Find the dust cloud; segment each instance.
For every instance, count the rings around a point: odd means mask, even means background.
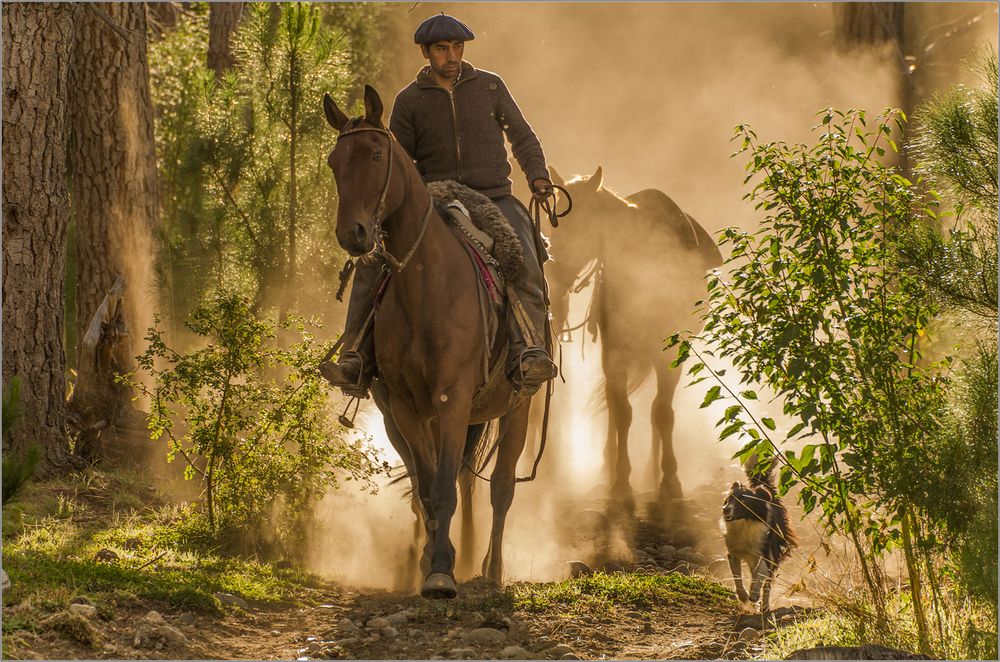
[[[763,140],[808,141],[818,112],[826,107],[867,109],[871,114],[902,102],[898,54],[883,49],[840,52],[835,48],[833,10],[829,3],[424,3],[399,5],[398,33],[409,44],[413,29],[426,17],[441,11],[459,17],[477,33],[466,46],[465,58],[475,66],[500,73],[544,146],[548,161],[565,176],[590,173],[603,166],[605,187],[625,195],[650,187],[664,191],[713,235],[726,226],[755,227],[753,208],[742,201],[744,160],[731,157],[737,146],[730,142],[736,124],[749,124]],[[589,508],[607,496],[608,476],[602,462],[608,415],[592,406],[592,393],[600,386],[600,347],[579,330],[563,349],[564,372],[573,377],[557,386],[550,440],[537,482],[519,484],[508,522],[505,554],[507,579],[551,580],[566,577],[568,560],[585,559],[595,551],[566,523],[566,507]],[[354,585],[390,587],[399,585],[394,570],[413,542],[409,504],[389,487],[372,498],[329,496],[325,506],[324,535],[313,556],[316,567]],[[996,44],[997,10],[991,3],[920,3],[906,6],[906,30],[913,54],[913,88],[917,102],[944,87],[972,80],[963,61]],[[723,405],[699,409],[703,390],[684,388],[685,379],[672,402],[676,417],[674,444],[685,496],[717,512],[724,489],[742,473],[731,459],[739,442],[719,443],[714,425]],[[654,390],[649,384],[634,394],[630,447],[637,500],[653,487],[649,412]],[[388,103],[425,62],[414,45],[384,76],[379,90]],[[488,486],[480,482],[477,499],[478,526],[475,566],[481,561],[489,522]],[[823,546],[816,524],[804,521],[800,568]],[[698,533],[699,545],[708,555],[721,552],[721,537],[714,524]],[[589,289],[572,297],[568,320],[577,324],[587,313]],[[367,416],[364,427],[387,447],[377,416]],[[530,439],[518,475],[529,473],[536,448]],[[525,185],[515,163],[515,192],[526,201]],[[764,405],[781,426],[780,405]],[[837,571],[850,567],[849,554],[844,554]],[[836,540],[829,559],[838,558]],[[562,222],[571,230],[573,215]]]

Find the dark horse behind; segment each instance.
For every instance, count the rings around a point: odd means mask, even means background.
[[[633,414],[629,396],[652,371],[656,375],[656,392],[650,412],[653,452],[649,475],[658,486],[660,503],[682,497],[677,461],[673,449],[673,431],[676,419],[672,399],[681,374],[669,366],[673,357],[664,352],[664,339],[675,332],[700,325],[694,314],[696,301],[705,296],[705,272],[720,266],[723,259],[713,238],[661,190],[647,189],[623,198],[603,186],[603,172],[599,167],[594,175],[574,178],[566,182],[552,169],[552,182],[565,186],[573,201],[573,213],[550,233],[554,260],[548,265],[547,276],[551,287],[554,328],[561,329],[566,322],[570,289],[590,264],[596,281],[589,325],[600,334],[605,397],[609,413],[605,458],[612,486],[612,495],[631,505],[631,463],[627,446]]]
[[[328,160],[337,182],[339,201],[336,232],[340,245],[353,256],[377,253],[391,265],[391,278],[376,313],[374,330],[379,379],[374,390],[390,439],[406,465],[418,502],[418,516],[423,520],[426,539],[420,566],[424,576],[420,594],[435,598],[453,598],[458,593],[454,575],[456,553],[449,537],[457,502],[457,480],[482,442],[483,422],[500,418],[496,460],[490,482],[493,519],[489,546],[482,573],[498,583],[502,581],[502,547],[505,519],[513,499],[516,463],[525,443],[530,399],[516,396],[508,379],[496,380],[492,392],[473,401],[487,377],[483,356],[490,351],[480,307],[477,276],[464,248],[439,216],[415,164],[382,123],[383,105],[375,89],[365,86],[365,116],[351,120],[327,94],[323,100],[327,120],[340,136]],[[498,347],[505,341],[502,337],[491,344]]]

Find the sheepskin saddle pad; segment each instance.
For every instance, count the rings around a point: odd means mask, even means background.
[[[459,210],[465,210],[474,227],[486,235],[476,242],[482,244],[485,251],[496,259],[501,273],[509,282],[522,266],[524,261],[523,251],[519,239],[499,208],[486,196],[452,180],[429,182],[427,187],[440,214],[451,222],[461,225],[462,219],[456,215]]]

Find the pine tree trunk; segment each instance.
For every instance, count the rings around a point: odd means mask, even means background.
[[[236,29],[240,20],[243,2],[212,2],[209,8],[209,40],[207,64],[209,68],[215,71],[217,79],[221,78],[224,72],[233,67],[234,61],[230,45],[230,39],[232,34]]]
[[[70,453],[66,429],[65,357],[63,345],[64,301],[63,285],[69,216],[66,181],[67,80],[75,30],[83,7],[65,3],[4,3],[2,8],[4,73],[3,118],[3,329],[3,377],[6,383],[15,375],[21,378],[23,417],[9,432],[11,451],[22,452],[33,442],[43,446],[43,471],[62,470],[80,464]]]
[[[159,223],[159,197],[153,129],[153,116],[148,81],[145,3],[87,3],[81,11],[70,78],[70,173],[72,180],[72,208],[76,229],[78,269],[76,326],[78,339],[83,339],[90,320],[119,275],[125,278],[124,314],[127,336],[116,351],[117,362],[126,368],[141,350],[140,343],[152,321],[154,289],[154,252],[152,236]],[[79,363],[81,371],[93,364],[94,358],[80,355]],[[119,411],[126,409],[128,393],[124,390],[120,396]]]
[[[178,3],[172,2],[153,1],[145,3],[147,10],[147,18],[152,36],[156,39],[161,38],[168,32],[176,28],[179,18],[180,13]]]
[[[836,41],[841,49],[848,50],[862,46],[879,46],[887,42],[895,42],[902,45],[903,39],[903,16],[904,8],[902,2],[845,2],[833,4]]]
[[[835,43],[840,50],[845,52],[868,49],[882,49],[889,65],[898,72],[897,106],[909,117],[912,113],[915,102],[914,86],[909,63],[906,58],[908,48],[904,26],[905,2],[834,2],[833,6],[835,30]],[[908,173],[909,166],[905,152],[900,152],[895,159],[898,166]]]

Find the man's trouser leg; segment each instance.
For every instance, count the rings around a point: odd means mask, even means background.
[[[373,309],[373,297],[383,269],[384,262],[381,258],[357,260],[350,296],[344,334],[344,342],[336,364],[327,362],[320,365],[320,371],[332,384],[343,389],[347,395],[366,398],[371,379],[375,372],[374,336],[371,323],[362,329]]]
[[[548,322],[548,313],[545,302],[544,278],[539,260],[534,226],[524,207],[511,195],[492,200],[505,216],[521,242],[524,255],[524,266],[511,284],[533,327],[531,336],[527,338],[511,315],[511,354],[508,364],[508,372],[516,384],[528,390],[535,390],[546,381],[555,377],[558,371],[545,347],[545,338]]]

